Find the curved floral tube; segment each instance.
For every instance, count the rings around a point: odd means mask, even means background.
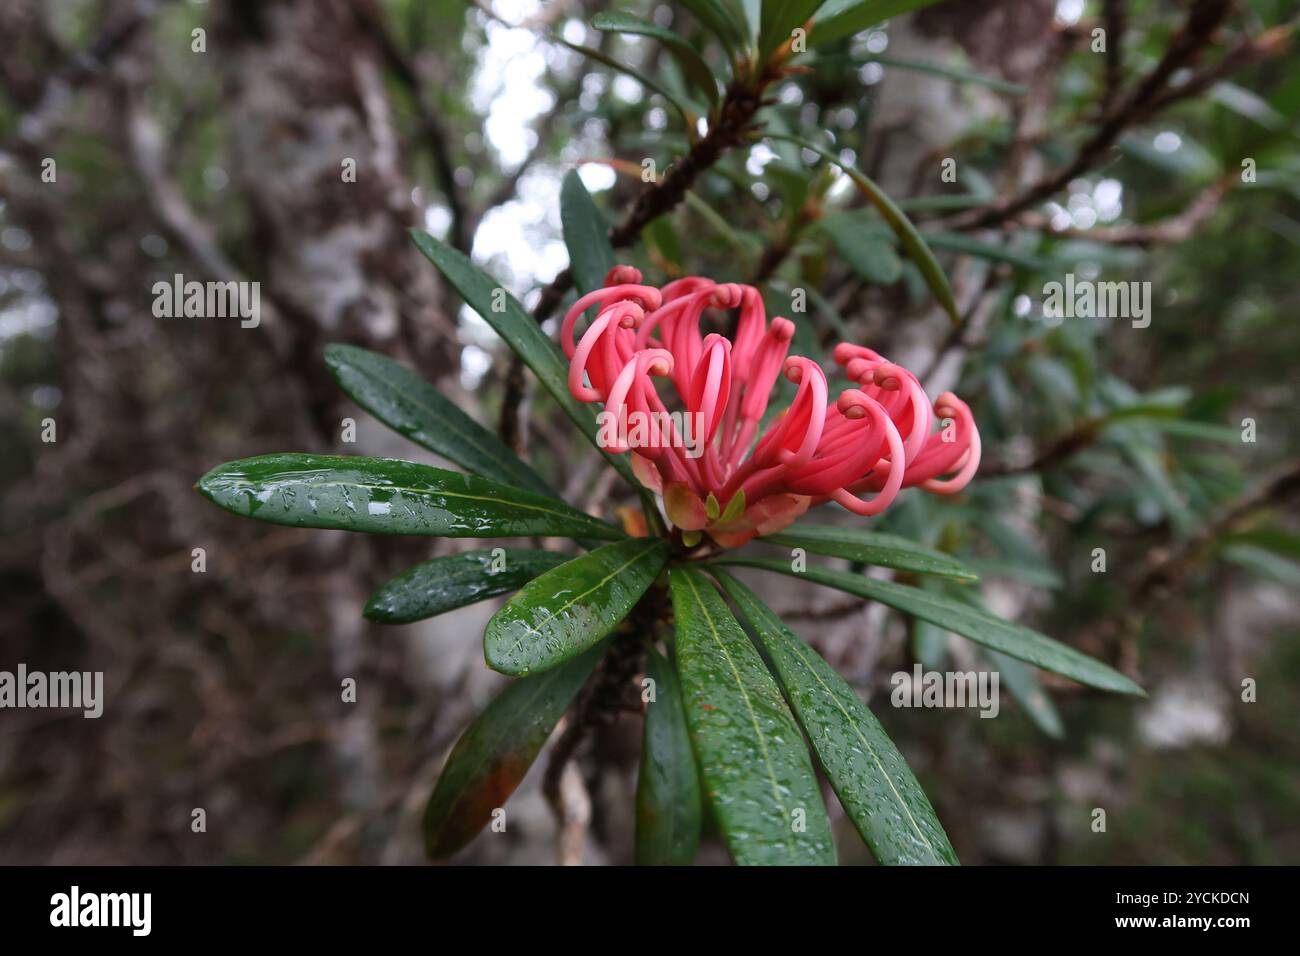
[[[644,283],[639,269],[619,264],[608,273],[605,286],[579,298],[564,316],[559,337],[570,363],[568,385],[575,398],[586,403],[602,403],[619,427],[605,445],[610,453],[630,453],[638,480],[662,497],[670,522],[692,537],[704,532],[720,547],[736,547],[756,535],[775,533],[817,503],[834,502],[860,516],[880,515],[908,486],[944,496],[960,493],[973,478],[982,459],[979,432],[968,404],[946,391],[932,405],[916,375],[867,347],[850,343],[837,344],[832,357],[850,383],[833,402],[826,372],[812,358],[789,354],[796,327],[788,318],[767,317],[761,294],[754,287],[693,276],[676,279],[659,289]],[[796,387],[789,406],[773,416],[767,411],[781,374]],[[575,343],[575,325],[593,305],[598,314]],[[735,329],[733,336],[700,332],[706,322]],[[735,318],[716,315],[737,310]]]

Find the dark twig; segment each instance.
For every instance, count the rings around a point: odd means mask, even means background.
[[[1143,572],[1133,587],[1133,603],[1140,606],[1166,597],[1179,585],[1193,565],[1211,550],[1214,544],[1225,535],[1240,530],[1258,510],[1280,504],[1300,495],[1300,460],[1285,465],[1221,512],[1217,517],[1207,523],[1195,534],[1169,549],[1158,549],[1152,553]]]
[[[1043,473],[1054,469],[1079,452],[1093,445],[1100,436],[1107,422],[1105,418],[1089,418],[1059,437],[1032,459],[1020,464],[1010,464],[991,462],[981,465],[979,474],[982,479],[1032,473]]]
[[[1256,37],[1244,39],[1227,51],[1217,62],[1178,84],[1167,88],[1151,104],[1151,111],[1162,110],[1176,102],[1198,95],[1225,77],[1247,67],[1279,55],[1289,49],[1296,34],[1300,29],[1300,17],[1265,32]]]
[[[15,149],[21,146],[31,148],[45,140],[74,93],[99,74],[132,40],[170,0],[140,0],[127,14],[111,22],[100,36],[83,52],[74,55],[49,75],[32,109],[22,116],[17,125]]]
[[[516,352],[511,352],[505,378],[505,396],[501,410],[498,425],[498,434],[502,441],[518,455],[524,454],[525,437],[522,426],[521,407],[526,390],[527,382],[522,358]]]
[[[1081,644],[1116,644],[1124,670],[1131,673],[1136,670],[1137,650],[1133,638],[1161,607],[1182,588],[1194,567],[1210,554],[1221,537],[1243,528],[1258,510],[1279,505],[1300,496],[1300,461],[1292,461],[1222,511],[1195,534],[1169,547],[1153,549],[1121,605],[1122,610],[1089,629]]]
[[[610,648],[569,713],[566,725],[553,746],[543,779],[542,790],[562,832],[570,830],[572,825],[563,791],[565,771],[594,727],[613,722],[624,709],[625,691],[641,668],[646,637],[665,613],[666,597],[662,589],[651,589],[634,610],[628,621],[616,635]],[[572,855],[572,846],[565,855]],[[563,862],[578,862],[570,859]]]
[[[1109,111],[1120,91],[1123,80],[1123,55],[1122,46],[1127,17],[1126,0],[1104,0],[1104,13],[1106,40],[1106,53],[1104,90],[1101,104],[1103,113]]]
[[[757,111],[763,105],[762,92],[770,78],[752,85],[734,84],[729,88],[720,108],[719,116],[706,135],[695,143],[684,157],[654,182],[647,183],[622,221],[612,229],[609,236],[612,246],[617,249],[632,245],[648,225],[677,206],[699,175],[716,163],[725,152],[743,142],[750,131]],[[573,284],[570,269],[565,269],[545,288],[533,312],[534,319],[540,323],[550,317]]]
[[[949,228],[962,230],[986,228],[1009,220],[1056,194],[1073,180],[1103,160],[1113,145],[1127,128],[1146,119],[1170,100],[1161,98],[1171,78],[1176,72],[1189,66],[1212,41],[1214,34],[1232,8],[1231,0],[1197,0],[1181,30],[1174,36],[1159,63],[1126,95],[1119,98],[1092,134],[1079,149],[1072,161],[1052,172],[1016,196],[987,208],[960,214],[949,222]]]
[[[378,45],[386,67],[409,91],[417,110],[417,133],[428,146],[451,219],[450,241],[456,249],[468,255],[471,249],[473,237],[469,212],[455,178],[455,165],[448,145],[453,140],[435,107],[429,99],[415,66],[401,49],[388,26],[383,10],[372,0],[354,0],[354,11],[359,24],[368,31]]]
[[[1225,196],[1236,180],[1236,174],[1230,174],[1204,190],[1179,214],[1157,222],[1085,229],[1068,228],[1060,230],[1051,229],[1050,223],[1045,217],[1027,213],[1018,220],[1023,225],[1048,231],[1055,236],[1093,241],[1115,245],[1143,246],[1184,242],[1193,236],[1199,227],[1218,210]]]

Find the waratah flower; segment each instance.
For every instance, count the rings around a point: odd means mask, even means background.
[[[690,546],[705,533],[721,547],[735,547],[755,536],[779,531],[813,506],[830,500],[863,517],[882,513],[904,487],[917,486],[937,494],[956,494],[968,484],[980,464],[980,437],[968,405],[947,391],[932,404],[915,375],[868,348],[843,342],[834,349],[834,359],[850,383],[832,401],[827,374],[813,359],[788,354],[796,326],[786,318],[767,319],[762,297],[755,287],[694,277],[681,278],[660,288],[642,284],[641,272],[629,266],[615,266],[603,287],[579,298],[563,318],[560,341],[570,362],[568,384],[573,396],[586,403],[603,402],[601,443],[611,452],[631,454],[634,472],[644,485],[662,496],[666,513]],[[707,310],[740,310],[733,340],[716,333],[701,335],[700,323]],[[797,386],[790,406],[766,422],[769,402],[780,374]],[[574,334],[578,318],[595,306],[597,315],[578,339]],[[665,402],[655,379],[668,379],[673,395]]]

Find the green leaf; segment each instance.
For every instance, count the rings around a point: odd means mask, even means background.
[[[698,112],[662,85],[639,70],[621,62],[600,50],[571,42],[558,35],[553,37],[555,41],[587,57],[603,64],[634,79],[652,92],[661,96],[679,112],[688,130],[694,132]]]
[[[735,861],[743,865],[835,864],[836,860],[829,823],[804,740],[773,679],[755,649],[710,582],[697,571],[674,568],[669,577],[676,624],[676,662],[682,685],[687,725],[712,810]]]
[[[666,540],[659,538],[633,538],[597,549],[545,573],[529,583],[492,617],[483,636],[487,665],[500,672],[517,676],[546,670],[580,653],[610,633],[628,614],[655,579],[670,553]]]
[[[739,520],[745,509],[746,505],[746,496],[743,488],[736,492],[721,513],[719,521],[724,524]]]
[[[508,292],[457,250],[417,228],[409,231],[417,247],[434,264],[474,311],[490,324],[537,376],[543,386],[594,446],[600,448],[595,410],[576,400],[569,391],[567,383],[567,365],[559,348]],[[611,455],[604,456],[622,476],[637,489],[642,488],[632,472],[627,456]]]
[[[685,195],[686,204],[704,219],[710,227],[747,259],[754,259],[761,253],[762,241],[755,235],[747,231],[739,231],[722,215],[694,192],[688,191]]]
[[[718,560],[716,564],[749,566],[786,574],[882,603],[904,613],[938,625],[984,646],[1096,688],[1145,697],[1145,692],[1128,678],[1104,664],[1029,628],[1001,619],[942,595],[899,584],[845,572],[809,567],[804,572],[793,572],[787,562],[737,557]]]
[[[880,864],[940,865],[959,862],[923,790],[877,719],[832,667],[793,632],[740,581],[720,571],[716,577],[749,622],[766,651],[784,687],[788,699],[843,807]]]
[[[971,559],[970,565],[981,577],[996,578],[1008,578],[1022,581],[1036,587],[1051,590],[1061,589],[1064,585],[1064,579],[1046,562],[1028,563],[1023,560],[994,558]]]
[[[618,529],[554,499],[478,477],[399,460],[344,456],[322,456],[292,453],[267,455],[224,463],[201,477],[196,488],[215,504],[238,515],[283,525],[374,533],[486,538],[546,535],[614,540],[624,537]]]
[[[666,270],[670,275],[681,271],[682,251],[680,238],[667,217],[660,217],[650,222],[644,233],[653,261],[655,253],[663,262]]]
[[[853,337],[845,320],[833,303],[810,285],[805,290],[808,296],[825,322],[829,325],[840,338],[847,341],[852,341]]]
[[[911,641],[912,655],[927,669],[939,669],[947,653],[948,641],[948,632],[925,621],[913,619]]]
[[[455,744],[427,805],[422,825],[427,855],[434,859],[448,857],[468,844],[489,821],[494,810],[503,806],[525,775],[577,691],[584,685],[604,651],[599,647],[542,675],[515,681],[477,717]]]
[[[1143,423],[1159,431],[1177,438],[1235,444],[1241,441],[1240,429],[1229,426],[1189,419],[1170,419],[1154,418]]]
[[[918,573],[939,575],[965,581],[976,581],[979,575],[948,555],[895,535],[821,524],[797,524],[780,533],[758,539],[763,542],[790,548],[798,547],[813,553],[842,558],[871,565]]]
[[[747,45],[746,37],[747,29],[740,14],[723,0],[682,0],[682,5],[692,12],[724,45],[730,53],[735,54],[745,49]]]
[[[718,100],[718,85],[712,71],[695,47],[678,33],[638,17],[622,12],[611,11],[598,13],[591,21],[592,28],[602,31],[645,36],[660,40],[677,60],[693,87],[706,96],[710,105],[715,105]]]
[[[1004,244],[986,242],[957,233],[945,232],[926,232],[924,236],[925,241],[933,248],[970,255],[990,261],[1005,263],[1032,273],[1041,273],[1053,268],[1053,263],[1047,259],[1022,252]]]
[[[822,45],[854,35],[892,17],[931,5],[938,0],[860,0],[856,2],[834,4],[814,26],[809,42],[810,48]]]
[[[960,323],[961,319],[952,291],[945,274],[916,227],[889,197],[875,183],[852,164],[846,163],[833,153],[804,139],[780,133],[768,132],[768,138],[789,141],[815,153],[843,170],[894,231],[905,250],[921,272],[932,292],[954,323]]]
[[[697,770],[688,735],[677,677],[668,661],[651,647],[646,660],[646,677],[654,681],[655,699],[647,703],[636,802],[635,858],[637,865],[690,865],[694,860],[700,837],[702,801]]]
[[[1293,561],[1300,561],[1300,536],[1276,527],[1260,527],[1254,529],[1235,532],[1222,536],[1219,540],[1221,546],[1246,545],[1260,548]]]
[[[973,193],[914,197],[897,201],[899,208],[906,212],[926,212],[960,210],[986,205],[989,201],[987,196]]]
[[[831,239],[841,256],[858,276],[870,283],[885,286],[891,285],[902,276],[902,263],[897,254],[888,233],[864,228],[860,217],[840,214],[827,217],[818,225]]]
[[[922,61],[884,56],[872,55],[865,62],[878,62],[884,66],[930,74],[946,78],[958,83],[978,85],[1013,96],[1026,96],[1030,88],[1021,84],[1013,83],[1000,78],[944,65]]]
[[[570,267],[579,295],[602,287],[606,275],[615,264],[615,256],[608,237],[608,228],[576,170],[570,170],[564,177],[561,190],[561,215],[564,239],[570,258]]]
[[[763,0],[761,12],[759,42],[759,62],[764,63],[781,45],[790,40],[794,29],[802,27],[823,4],[826,0]]]
[[[1234,544],[1221,548],[1218,553],[1221,558],[1250,572],[1278,582],[1292,588],[1300,588],[1300,565],[1294,561],[1279,557],[1275,552],[1265,548],[1244,544]]]
[[[403,624],[431,617],[492,597],[513,592],[540,574],[569,560],[572,556],[556,552],[530,549],[480,549],[426,561],[403,572],[379,587],[371,596],[363,613],[366,618],[385,624]],[[499,550],[501,561],[500,570],[495,570]]]
[[[1038,681],[1032,668],[1016,659],[992,650],[986,650],[987,654],[1013,697],[1018,701],[1034,724],[1045,734],[1054,739],[1061,739],[1065,736],[1063,723],[1050,697]]]
[[[337,383],[357,404],[404,437],[478,475],[543,495],[559,497],[554,490],[490,431],[479,424],[412,370],[378,353],[345,344],[330,344],[325,350],[326,364]]]

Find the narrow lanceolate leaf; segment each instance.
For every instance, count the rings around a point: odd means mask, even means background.
[[[820,228],[829,235],[840,256],[859,277],[872,284],[889,286],[902,277],[903,267],[894,247],[894,239],[886,230],[863,229],[860,217],[856,216],[835,215],[826,218],[820,224]]]
[[[764,62],[783,44],[790,40],[794,29],[803,26],[823,4],[825,0],[763,0],[761,8],[759,47],[759,63]]]
[[[464,847],[490,820],[494,810],[501,808],[522,780],[568,705],[593,671],[604,649],[599,647],[545,674],[515,681],[478,716],[455,744],[427,805],[423,823],[426,852],[432,859],[447,857]]]
[[[491,597],[513,592],[542,573],[570,560],[571,555],[532,549],[482,549],[433,559],[415,566],[389,580],[374,592],[364,610],[364,617],[386,624],[403,624],[432,617]]]
[[[761,541],[783,547],[800,548],[813,553],[846,559],[866,564],[917,573],[938,575],[964,581],[978,581],[978,575],[945,553],[924,546],[902,537],[883,533],[819,524],[798,524],[778,534],[762,537]]]
[[[1049,737],[1059,739],[1064,736],[1064,725],[1049,695],[1039,682],[1034,668],[1023,662],[993,649],[986,648],[985,652],[999,675],[1000,686],[1004,685],[1011,695],[1027,713],[1033,723]],[[977,589],[966,589],[953,592],[951,596],[985,614],[990,614]]]
[[[215,504],[236,514],[282,525],[387,534],[490,538],[494,537],[547,536],[616,540],[625,537],[618,529],[554,499],[478,477],[401,460],[300,454],[273,454],[224,463],[204,475],[195,487]]]
[[[647,657],[646,677],[654,682],[654,700],[647,702],[641,759],[636,796],[635,860],[638,865],[690,865],[695,857],[701,830],[701,796],[697,771],[683,712],[680,687],[672,667],[662,655],[651,648]]]
[[[710,105],[716,104],[718,97],[717,82],[711,70],[694,46],[677,32],[630,14],[616,11],[597,13],[590,23],[596,30],[651,37],[661,42],[677,60],[693,88],[705,95]]]
[[[959,861],[922,788],[877,719],[833,668],[794,633],[741,582],[722,572],[717,577],[763,645],[785,689],[790,705],[812,744],[821,765],[846,812],[880,863],[887,865],[953,865]]]
[[[325,350],[326,363],[339,386],[361,407],[406,438],[478,475],[540,494],[557,497],[554,490],[490,431],[475,421],[415,372],[377,353],[345,344],[330,344]]]
[[[884,66],[930,74],[946,78],[958,83],[978,85],[1012,96],[1026,96],[1030,88],[1024,85],[1010,82],[997,77],[952,67],[944,64],[885,56],[874,55],[869,58],[869,62],[877,62]]]
[[[837,154],[801,138],[779,133],[767,133],[769,138],[789,141],[815,153],[839,167],[845,172],[898,236],[900,243],[921,272],[929,288],[954,323],[960,323],[961,317],[947,277],[920,233],[909,219],[878,185],[852,164],[844,162]]]
[[[583,294],[602,287],[606,275],[615,263],[613,250],[608,237],[608,228],[576,170],[571,170],[564,177],[561,190],[561,215],[564,239],[570,258],[570,267],[579,293]]]
[[[1005,263],[1030,272],[1045,272],[1053,267],[1051,260],[1020,251],[1004,243],[986,242],[958,233],[931,231],[922,235],[931,248],[971,255],[991,261]]]
[[[1040,685],[1032,668],[1020,661],[1001,653],[989,649],[988,656],[1000,675],[1000,681],[1023,708],[1032,721],[1044,734],[1055,739],[1064,738],[1064,728],[1061,718],[1046,690]]]
[[[600,448],[595,410],[577,401],[569,391],[567,383],[567,365],[559,348],[503,287],[461,253],[421,230],[412,229],[410,233],[417,247],[436,266],[472,309],[491,325],[537,376],[543,386],[594,446]],[[642,488],[632,472],[627,456],[605,454],[607,459],[635,488]]]
[[[676,664],[681,680],[686,721],[708,798],[734,860],[743,865],[835,864],[836,858],[829,823],[804,740],[770,672],[710,581],[695,570],[676,569],[671,572],[671,594],[676,623]]]
[[[746,48],[746,28],[741,15],[724,0],[683,0],[683,5],[695,15],[724,45],[733,54]]]
[[[623,63],[601,50],[570,42],[561,36],[554,36],[554,40],[580,54],[603,64],[634,79],[650,91],[661,96],[679,112],[688,129],[693,129],[697,116],[697,111],[662,85],[638,69]]]
[[[613,630],[622,621],[653,582],[668,558],[669,546],[662,538],[636,538],[599,548],[537,577],[506,603],[489,622],[484,635],[484,648],[487,665],[507,675],[522,675],[547,670],[590,647]]]
[[[920,619],[912,619],[911,648],[913,656],[928,670],[941,670],[948,648],[948,634],[945,630]]]
[[[1145,697],[1145,692],[1130,679],[1104,664],[1029,628],[1004,620],[943,595],[888,581],[878,580],[851,573],[810,567],[801,572],[792,571],[789,562],[737,557],[720,560],[718,564],[750,566],[787,574],[876,601],[959,634],[979,644],[1096,688]]]
[[[827,8],[815,23],[810,39],[810,46],[815,47],[854,35],[892,17],[931,5],[938,0],[855,0],[828,3]]]

